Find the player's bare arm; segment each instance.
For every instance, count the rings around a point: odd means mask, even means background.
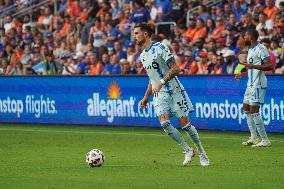
[[[174,59],[169,63],[170,68],[169,70],[164,77],[163,80],[166,82],[170,81],[170,80],[179,74],[181,70],[180,69],[178,65],[176,63]]]
[[[263,64],[261,65],[245,64],[246,68],[249,69],[255,69],[263,71],[268,71],[273,70],[273,67],[270,59],[268,58],[266,59],[265,59]]]
[[[162,85],[169,81],[174,77],[178,75],[180,72],[181,71],[179,67],[176,63],[174,59],[172,61],[167,64],[171,67],[170,68],[166,74],[165,74],[164,78],[160,80],[160,82],[154,85],[152,89],[153,95],[156,96],[157,96],[159,91],[162,87]]]
[[[148,99],[151,94],[152,90],[152,86],[150,81],[149,81],[145,94],[143,98],[140,102],[140,107],[142,108],[146,108],[146,107],[148,100]]]

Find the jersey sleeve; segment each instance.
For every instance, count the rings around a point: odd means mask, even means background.
[[[269,53],[267,49],[268,48],[263,47],[259,49],[259,56],[261,60],[262,63],[265,59],[269,58]]]
[[[165,62],[167,64],[173,60],[174,60],[174,56],[173,55],[170,51],[170,50],[166,45],[161,43],[158,47],[158,52],[159,54]]]

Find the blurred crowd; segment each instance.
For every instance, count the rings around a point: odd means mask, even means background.
[[[166,43],[171,49],[181,70],[183,75],[194,74],[233,74],[238,72],[238,55],[248,48],[243,38],[246,29],[255,28],[260,33],[259,41],[265,45],[268,49],[274,68],[269,74],[284,74],[284,0],[224,0],[208,8],[206,0],[201,1],[193,0],[98,0],[57,0],[56,2],[40,8],[31,15],[27,14],[21,17],[13,17],[12,13],[5,16],[0,31],[0,75],[127,75],[132,74],[145,75],[145,71],[139,58],[142,49],[133,42],[131,33],[134,25],[138,23],[149,22],[156,26],[156,33],[152,39]],[[1,10],[25,0],[0,0]],[[197,9],[188,16],[187,12],[193,8]]]

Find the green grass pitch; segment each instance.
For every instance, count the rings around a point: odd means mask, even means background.
[[[179,146],[163,133],[162,129],[123,127],[99,127],[77,126],[17,125],[0,125],[0,189],[7,189],[84,189],[88,188],[103,189],[162,189],[166,188],[181,189],[274,189],[284,188],[284,134],[269,134],[273,147],[265,148],[244,147],[239,144],[248,137],[248,133],[217,131],[198,131],[209,156],[211,165],[206,168],[200,166],[197,155],[189,166],[183,168],[182,163],[184,156]],[[97,148],[102,150],[106,156],[106,160],[103,166],[99,168],[91,168],[85,162],[85,155],[91,148]]]

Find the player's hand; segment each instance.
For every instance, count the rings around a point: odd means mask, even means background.
[[[245,65],[247,69],[254,69],[253,65],[251,64],[247,64]]]
[[[158,93],[162,87],[162,82],[161,84],[160,82],[152,86],[152,90],[153,96],[158,96]]]
[[[146,108],[147,106],[148,98],[146,98],[144,97],[140,102],[140,108]]]
[[[241,62],[239,63],[243,65],[247,68],[245,69],[254,69],[253,65],[252,64],[242,63]]]
[[[242,77],[242,75],[240,74],[236,74],[235,77],[236,80],[239,81],[240,81],[240,80]]]

